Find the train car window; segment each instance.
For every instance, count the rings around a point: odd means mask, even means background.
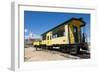
[[[55,34],[55,38],[57,38],[57,34]]]
[[[64,36],[64,31],[58,31],[57,35],[58,33],[58,37],[60,37]]]
[[[63,35],[66,36],[66,34],[67,33],[63,32]]]
[[[47,40],[49,40],[49,36],[47,36]]]
[[[42,38],[44,40],[46,40],[46,35],[43,35]]]
[[[50,34],[50,39],[51,41],[52,37]]]
[[[77,27],[74,27],[74,32],[77,32]]]
[[[54,38],[54,35],[51,37]]]
[[[53,34],[52,38],[57,38],[57,34]]]

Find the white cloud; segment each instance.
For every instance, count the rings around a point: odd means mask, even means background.
[[[28,31],[28,29],[25,29],[24,32],[27,33]]]

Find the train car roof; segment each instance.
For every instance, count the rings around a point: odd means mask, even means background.
[[[85,25],[85,21],[82,20],[82,18],[72,18],[68,20],[63,22],[64,23],[62,23],[51,29],[47,31],[40,35],[44,35],[49,32],[61,26],[66,25],[66,23],[68,23],[73,20],[78,20],[82,22],[84,27]]]

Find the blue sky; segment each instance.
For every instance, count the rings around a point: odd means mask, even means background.
[[[46,12],[32,11],[24,11],[24,29],[25,33],[24,31],[25,36],[28,36],[30,31],[32,32],[30,33],[32,33],[34,37],[40,37],[41,34],[58,25],[63,22],[68,20],[73,17],[77,18],[81,18],[79,17],[83,18],[83,19],[86,23],[86,25],[84,31],[85,31],[87,36],[88,36],[89,39],[90,35],[90,14],[75,13],[68,13],[54,12]]]

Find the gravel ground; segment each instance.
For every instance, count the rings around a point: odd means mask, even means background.
[[[68,54],[62,53],[58,51],[42,50],[38,49],[38,50],[37,52],[36,48],[32,47],[28,48],[25,48],[25,57],[24,58],[26,62],[37,61],[44,61],[57,60],[64,60],[75,59],[79,59],[79,57],[73,56]]]

